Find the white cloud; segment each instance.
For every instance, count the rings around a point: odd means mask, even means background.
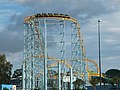
[[[107,39],[103,39],[102,41],[104,44],[111,45],[117,45],[115,44],[119,43],[116,39],[108,38]]]
[[[89,17],[88,16],[88,14],[81,14],[83,15],[78,15],[78,17],[83,18]]]
[[[101,51],[102,67],[102,72],[104,72],[109,69],[113,68],[118,69],[120,69],[120,58],[119,54],[120,50],[120,44],[119,40],[120,36],[120,12],[119,11],[109,14],[103,14],[103,15],[91,18],[87,23],[81,26],[81,30],[84,37],[85,44],[87,56],[92,59],[97,60],[98,60],[98,22],[96,22],[100,19],[104,20],[100,23],[101,33]]]
[[[7,10],[3,9],[5,10],[0,10],[0,14],[1,12],[0,17],[3,18],[4,16],[4,18],[8,17],[7,18],[15,14],[15,11],[13,10]]]
[[[13,1],[20,3],[25,3],[29,1],[32,1],[30,0],[10,0]]]
[[[120,45],[119,41],[120,35],[119,37],[120,23],[120,13],[119,9],[120,5],[120,1],[118,0],[108,0],[110,1],[102,0],[91,0],[93,1],[87,0],[0,0],[1,1],[13,1],[18,3],[19,4],[23,4],[23,7],[29,7],[29,11],[24,12],[26,13],[21,14],[21,17],[18,19],[22,20],[25,15],[31,12],[34,6],[38,6],[34,9],[36,9],[36,12],[50,12],[67,13],[76,18],[80,21],[80,23],[84,22],[85,23],[81,25],[82,36],[83,35],[85,40],[85,44],[88,44],[86,45],[85,45],[87,52],[86,52],[88,56],[91,56],[88,58],[93,58],[94,60],[97,56],[97,21],[98,19],[102,19],[103,20],[101,23],[101,30],[103,41],[105,45],[102,45],[103,47],[108,49],[110,50],[114,48],[109,47],[108,44],[112,44],[113,46],[111,47],[115,47],[119,49],[117,50],[120,50],[119,44]],[[118,52],[113,52],[111,56],[112,57],[106,57],[108,58],[103,57],[103,69],[105,70],[111,67],[112,68],[120,68],[120,63],[115,63],[117,62],[112,63],[114,58],[114,61],[120,60],[120,58],[119,56],[115,57],[117,53]],[[21,64],[22,58],[22,53],[20,52],[18,52],[14,51],[17,53],[9,53],[7,56],[7,57],[15,66],[16,67],[21,66],[18,63],[18,59],[21,61],[19,61]],[[6,9],[0,11],[2,13],[0,17],[4,17],[8,15],[12,15],[15,14],[14,9],[13,11],[8,9],[7,11]],[[11,41],[6,42],[7,45],[2,45],[8,47],[8,45],[12,45],[8,48],[13,48],[15,50],[18,43],[19,42],[20,42],[17,37],[14,41],[15,44],[10,44]],[[13,28],[7,28],[13,30],[13,32],[15,32],[14,29],[18,30],[19,29],[15,27],[20,27],[18,22]],[[10,33],[8,33],[3,36],[5,38],[6,38],[6,36],[15,36],[18,34],[14,33],[10,35]],[[106,50],[104,54],[108,56],[112,52],[108,52]],[[7,41],[9,37],[6,39],[3,40],[6,40]],[[10,23],[10,27],[12,27],[11,25]],[[8,5],[7,3],[6,6]],[[9,31],[11,30],[6,30]],[[11,37],[14,38],[16,37]],[[15,43],[16,41],[17,43]],[[9,51],[11,51],[10,49]],[[2,37],[1,38],[3,39]],[[7,50],[8,52],[8,49]]]
[[[5,9],[1,10],[0,9],[0,13],[8,13],[15,12],[13,10]]]
[[[115,28],[115,27],[111,28],[106,28],[110,31],[108,32],[115,33],[119,33],[120,35],[120,27],[116,28],[118,27]]]
[[[32,3],[45,2],[49,2],[51,0],[34,0],[36,1],[32,0],[10,0],[16,2],[23,4],[29,3],[33,2]]]
[[[14,53],[8,53],[6,54],[7,60],[11,62],[13,65],[13,71],[17,68],[21,68],[21,67],[23,60],[23,52],[18,52]]]
[[[4,30],[5,26],[4,24],[1,24],[0,29],[0,33]],[[0,23],[2,23],[2,20],[0,20]]]
[[[101,59],[102,61],[102,69],[104,72],[110,69],[119,69],[120,71],[120,56],[109,56],[111,57],[106,57]]]

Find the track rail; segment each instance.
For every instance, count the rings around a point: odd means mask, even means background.
[[[62,14],[54,13],[47,13],[49,14],[45,13],[41,13],[43,14],[38,13],[38,14],[26,17],[25,19],[25,23],[29,23],[31,19],[44,18],[51,18],[56,19],[67,20],[71,21],[75,23],[77,23],[79,22],[75,19],[66,14]]]

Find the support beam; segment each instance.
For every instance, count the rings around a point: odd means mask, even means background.
[[[73,83],[72,85],[73,81],[73,77],[72,70],[72,66],[70,69],[70,90],[73,90]]]
[[[45,50],[44,54],[45,58],[44,56],[44,90],[47,90],[47,27],[46,20],[44,20],[45,27],[44,25],[45,29],[45,36],[44,34],[45,40],[45,49],[44,52]]]
[[[61,65],[59,61],[58,64],[58,90],[61,90],[62,86],[61,85]]]

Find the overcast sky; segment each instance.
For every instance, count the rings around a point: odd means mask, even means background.
[[[23,60],[23,28],[24,18],[27,16],[32,15],[36,13],[50,13],[48,12],[55,13],[64,13],[69,15],[77,19],[79,22],[81,26],[81,32],[84,39],[85,49],[86,49],[87,57],[94,60],[98,63],[98,48],[97,27],[97,23],[98,19],[102,19],[102,22],[100,23],[101,29],[101,52],[102,68],[102,72],[104,72],[109,69],[113,68],[116,69],[120,69],[120,18],[120,0],[0,0],[0,53],[2,54],[6,54],[8,60],[14,65],[14,69],[16,68],[20,68]]]

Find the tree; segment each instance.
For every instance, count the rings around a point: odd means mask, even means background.
[[[9,90],[9,89],[5,87],[3,90]]]
[[[42,90],[40,88],[36,88],[33,90]]]
[[[116,86],[116,89],[118,90],[118,87],[120,83],[120,70],[116,69],[111,69],[107,71],[106,70],[105,74],[108,79],[109,82],[107,82],[113,86],[117,85]]]
[[[110,78],[117,77],[119,77],[120,79],[120,70],[116,69],[109,69],[109,70],[105,72],[105,75]]]
[[[81,90],[80,87],[82,85],[84,85],[84,81],[83,80],[78,78],[77,80],[73,82],[75,89],[76,90]]]
[[[118,77],[114,77],[109,79],[109,83],[113,86],[117,85],[116,86],[116,89],[118,90],[118,86],[120,82],[120,78]]]
[[[11,79],[11,76],[12,72],[11,71],[13,66],[10,62],[6,60],[6,58],[4,54],[2,56],[0,53],[0,84],[9,84]]]
[[[19,78],[17,77],[22,76],[22,69],[16,69],[13,74],[12,77],[13,78]]]
[[[94,90],[96,90],[96,86],[99,82],[99,80],[95,78],[91,78],[90,81],[89,81],[92,86],[93,86]]]

